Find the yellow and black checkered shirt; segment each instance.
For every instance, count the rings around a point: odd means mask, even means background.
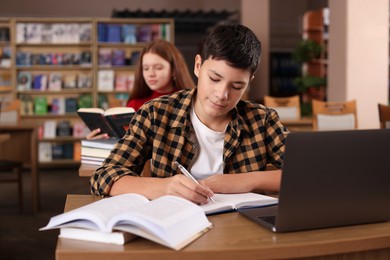
[[[169,177],[181,172],[173,162],[177,161],[190,170],[196,160],[199,149],[193,127],[190,120],[191,103],[197,89],[179,91],[169,96],[165,96],[149,101],[140,108],[133,117],[126,135],[121,139],[104,162],[102,167],[98,168],[90,180],[92,194],[104,196],[108,195],[111,187],[116,180],[126,175],[139,176],[146,162],[151,158],[151,177]],[[223,158],[225,174],[243,173],[264,170],[268,163],[272,164],[279,168],[281,167],[283,158],[285,141],[288,131],[281,123],[275,110],[267,108],[262,105],[241,100],[232,111],[232,119],[227,127],[224,142]]]

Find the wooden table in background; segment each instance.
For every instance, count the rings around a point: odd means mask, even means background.
[[[176,251],[139,237],[122,246],[59,238],[56,249],[56,260],[95,259],[135,259],[139,260],[146,259],[222,259],[226,260],[233,259],[281,259],[294,258],[317,259],[390,259],[390,222],[306,231],[285,233],[274,233],[247,219],[236,212],[232,212],[207,217],[214,224],[214,228],[180,251]],[[90,195],[68,195],[66,200],[65,211],[71,210],[95,201],[100,198]]]
[[[38,151],[37,147],[38,131],[38,126],[28,125],[23,125],[0,125],[0,134],[3,135],[5,134],[9,136],[9,140],[3,142],[0,147],[0,159],[20,161],[23,162],[24,166],[31,168],[31,178],[32,200],[32,210],[35,215],[39,211],[40,203],[40,190],[39,183],[38,160]]]
[[[313,131],[313,125],[312,118],[310,117],[302,117],[302,118],[295,120],[282,120],[282,124],[288,128],[290,132],[299,131]]]
[[[1,143],[9,139],[10,139],[10,134],[0,134],[0,143]]]

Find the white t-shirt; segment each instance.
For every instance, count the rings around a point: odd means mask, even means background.
[[[226,131],[221,132],[217,132],[210,129],[200,121],[195,112],[194,108],[192,107],[190,116],[192,124],[195,130],[196,136],[200,146],[200,154],[198,158],[190,170],[195,179],[201,180],[215,174],[222,174],[224,169],[223,160],[223,151],[224,139]]]

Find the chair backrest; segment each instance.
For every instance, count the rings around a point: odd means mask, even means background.
[[[264,105],[271,108],[275,109],[278,113],[280,119],[285,121],[292,120],[296,120],[301,118],[300,102],[300,98],[298,94],[290,97],[278,97],[264,96]]]
[[[0,107],[0,124],[18,124],[20,121],[20,115],[21,101],[17,99],[9,101],[1,102]]]
[[[390,129],[390,105],[378,104],[379,115],[380,125],[381,128],[385,128]]]
[[[358,124],[357,119],[357,114],[356,101],[338,102],[328,102],[312,99],[313,123],[313,130],[337,130],[356,129]]]

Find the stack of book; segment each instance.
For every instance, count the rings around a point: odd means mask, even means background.
[[[109,139],[87,140],[82,140],[81,143],[81,163],[87,165],[93,165],[100,166],[102,163],[108,156],[115,145],[118,141],[119,140],[115,138],[111,138]]]

